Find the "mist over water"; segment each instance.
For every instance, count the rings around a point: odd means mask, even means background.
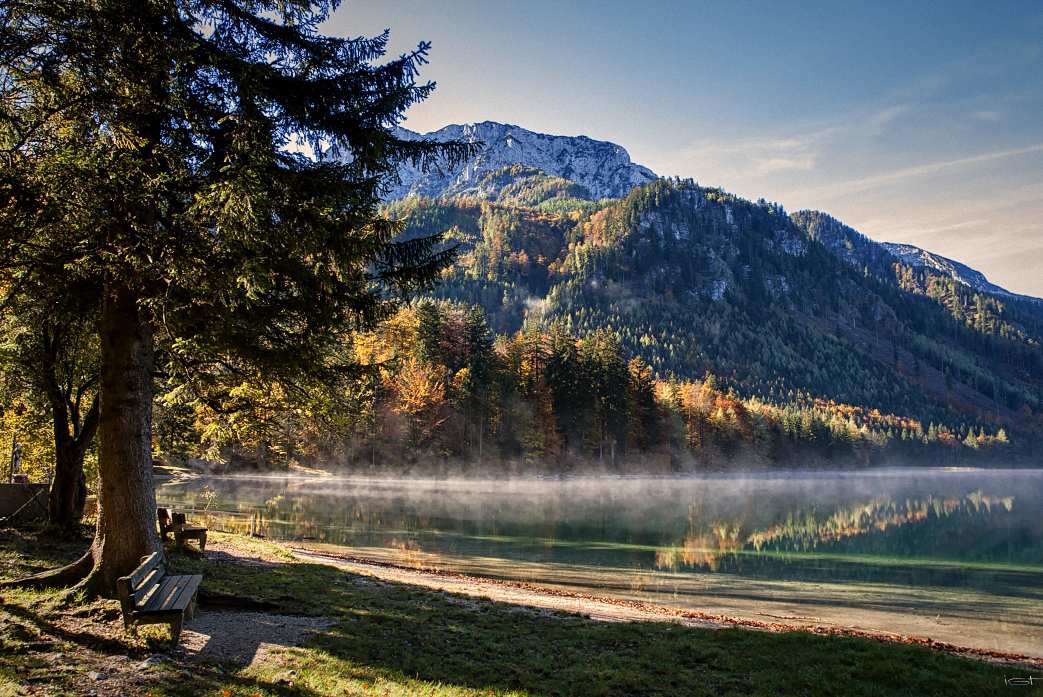
[[[332,545],[345,554],[413,566],[543,584],[701,611],[754,611],[769,617],[823,617],[828,611],[869,613],[878,620],[896,612],[934,620],[942,632],[955,625],[970,639],[1002,646],[1043,643],[1043,470],[894,469],[850,472],[799,472],[668,477],[482,478],[471,479],[232,477],[199,479],[157,487],[159,501],[202,507],[205,487],[217,492],[217,509],[260,514],[260,532],[268,537],[318,546]],[[244,518],[223,520],[219,515],[213,525],[243,527]],[[942,623],[942,613],[963,619]]]

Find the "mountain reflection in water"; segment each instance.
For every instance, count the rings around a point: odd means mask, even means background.
[[[919,577],[946,585],[965,583],[975,570],[986,571],[999,583],[996,572],[1043,573],[1043,473],[1038,470],[986,471],[901,470],[860,472],[673,478],[605,477],[557,479],[430,479],[225,477],[192,480],[158,487],[157,499],[181,506],[201,505],[204,488],[217,492],[217,509],[257,515],[260,533],[273,539],[314,541],[379,554],[384,560],[410,564],[433,563],[451,569],[455,559],[496,559],[572,565],[590,570],[602,567],[655,571],[732,574],[805,579],[846,577],[845,564],[863,567],[858,579],[891,573],[895,567],[926,570]],[[216,516],[210,524],[219,529],[243,529],[247,519]],[[960,575],[938,573],[938,569],[962,569]]]
[[[217,494],[217,508],[239,516],[215,514],[207,520],[212,529],[247,532],[252,516],[260,534],[380,562],[529,583],[712,614],[830,626],[858,626],[1019,653],[1043,653],[1043,470],[997,471],[912,469],[687,477],[611,477],[519,479],[421,479],[261,477],[204,478],[158,486],[158,501],[202,508],[207,489]]]
[[[898,555],[914,559],[925,555],[953,559],[1025,561],[1031,564],[1041,562],[1039,531],[1027,535],[1038,539],[1021,545],[1023,528],[1031,522],[1014,513],[1015,496],[992,496],[978,490],[962,498],[929,496],[918,500],[896,501],[886,495],[876,497],[867,503],[843,508],[823,517],[815,509],[795,511],[764,529],[752,529],[745,519],[721,520],[704,526],[693,507],[688,519],[688,529],[681,544],[657,551],[656,566],[675,570],[684,567],[701,567],[720,572],[725,561],[750,551],[763,552],[820,552],[824,555]],[[1016,551],[1011,529],[1018,528],[1018,543]],[[1026,506],[1031,511],[1038,510],[1037,506]]]

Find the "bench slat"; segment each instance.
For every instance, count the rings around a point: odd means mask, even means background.
[[[191,575],[193,576],[182,577],[189,579],[182,587],[176,598],[173,598],[171,603],[168,608],[174,610],[185,610],[191,601],[202,579],[202,575]]]
[[[143,608],[139,610],[136,614],[164,614],[185,609],[196,590],[202,578],[201,575],[186,576],[169,576],[160,587],[155,595],[151,597]]]
[[[148,613],[162,604],[164,600],[176,587],[180,577],[176,576],[169,576],[164,578],[154,592],[142,601],[142,604],[135,607],[135,614]]]
[[[163,557],[161,552],[155,552],[145,559],[134,571],[130,576],[130,584],[131,588],[137,588],[146,575],[162,561]]]
[[[186,514],[177,512],[172,514],[172,525],[175,532],[204,531],[208,530],[205,526],[201,526],[189,523]]]

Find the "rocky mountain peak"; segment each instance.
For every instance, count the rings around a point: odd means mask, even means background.
[[[482,189],[483,176],[517,164],[541,170],[547,174],[577,183],[586,188],[594,199],[624,197],[635,187],[658,179],[657,175],[646,167],[632,163],[626,150],[615,143],[594,140],[586,136],[559,136],[536,133],[517,126],[487,121],[481,123],[447,126],[437,131],[422,135],[402,128],[397,129],[396,135],[405,139],[459,140],[484,143],[480,153],[455,170],[424,173],[409,165],[400,166],[401,183],[393,188],[386,197],[391,200],[417,196],[443,198],[474,195],[484,197],[490,193]]]

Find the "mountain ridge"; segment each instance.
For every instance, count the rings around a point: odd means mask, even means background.
[[[956,261],[913,245],[901,243],[881,242],[881,246],[910,265],[931,268],[946,274],[959,281],[977,290],[1003,296],[1036,301],[1043,301],[1039,298],[1013,293],[987,280],[984,274]]]
[[[626,358],[640,357],[658,379],[695,380],[709,373],[748,397],[779,404],[822,400],[916,420],[926,433],[931,422],[956,431],[1011,428],[1026,434],[1043,427],[1043,312],[1038,304],[978,291],[933,268],[905,263],[883,247],[823,213],[804,211],[790,215],[777,204],[750,201],[686,180],[660,179],[632,190],[626,198],[591,202],[574,198],[576,184],[521,167],[492,177],[519,178],[500,190],[503,201],[469,197],[435,199],[414,197],[388,204],[384,214],[409,221],[408,234],[444,234],[460,251],[433,297],[483,308],[493,330],[504,337],[561,323],[565,331],[580,338],[603,330],[617,333]]]
[[[454,172],[433,171],[425,173],[406,163],[399,168],[400,183],[392,188],[387,197],[391,200],[420,195],[436,198],[462,196],[487,196],[490,192],[479,185],[480,176],[517,164],[539,169],[550,175],[573,181],[587,188],[594,199],[623,197],[636,186],[658,179],[657,175],[646,167],[633,163],[625,149],[615,143],[595,140],[585,136],[560,136],[537,133],[514,125],[486,121],[480,123],[448,126],[423,135],[400,127],[395,131],[398,137],[409,140],[426,139],[439,141],[456,140],[485,143],[480,152]]]
[[[395,134],[403,139],[459,140],[485,143],[479,153],[455,171],[423,172],[405,163],[398,169],[400,182],[391,188],[385,200],[392,201],[420,195],[437,199],[465,197],[504,202],[501,197],[502,191],[516,187],[538,170],[546,175],[579,184],[585,191],[556,185],[555,196],[592,200],[625,198],[633,188],[661,179],[653,170],[632,162],[625,148],[612,142],[595,140],[585,136],[563,136],[538,133],[515,125],[486,121],[472,124],[452,124],[424,135],[399,127]],[[980,272],[964,264],[913,245],[875,241],[826,214],[820,214],[825,227],[817,232],[822,242],[844,261],[856,267],[864,267],[888,256],[901,263],[942,273],[977,291],[1013,299],[1043,304],[1043,299],[1013,293],[991,282]]]

